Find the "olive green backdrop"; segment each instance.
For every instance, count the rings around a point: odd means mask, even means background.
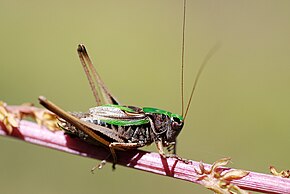
[[[32,102],[36,104],[38,95],[44,95],[65,109],[72,111],[85,111],[95,104],[76,52],[77,44],[84,43],[104,81],[113,93],[124,104],[156,107],[180,113],[180,61],[182,6],[182,0],[113,1],[35,1],[0,0],[0,99],[10,104],[20,104],[26,102]],[[187,100],[198,68],[207,53],[217,42],[221,42],[221,47],[210,61],[201,78],[197,89],[183,130],[178,139],[178,153],[184,157],[209,163],[226,156],[233,157],[232,167],[267,173],[269,165],[273,165],[280,169],[290,169],[289,142],[290,128],[290,1],[244,1],[188,0],[186,27],[186,46],[185,87]],[[200,186],[186,182],[117,166],[117,170],[112,173],[110,165],[93,175],[89,171],[98,161],[71,155],[8,138],[0,137],[0,193],[32,194],[43,193],[127,193],[211,193]],[[152,145],[148,150],[157,151]]]

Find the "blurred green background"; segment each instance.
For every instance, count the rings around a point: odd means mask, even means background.
[[[182,5],[182,0],[114,1],[110,0],[96,1],[29,1],[0,0],[0,21],[1,25],[0,38],[0,99],[10,104],[20,104],[26,102],[32,102],[36,104],[38,95],[44,95],[65,109],[72,111],[85,111],[95,104],[76,52],[77,44],[84,43],[104,81],[113,93],[124,104],[156,107],[180,113],[180,60]],[[178,153],[184,157],[209,163],[226,156],[233,157],[232,167],[267,173],[269,165],[275,165],[279,169],[289,169],[290,105],[290,1],[245,1],[187,0],[185,88],[187,100],[198,67],[207,53],[217,42],[221,42],[221,47],[210,61],[199,82],[185,126],[179,137]],[[71,193],[178,193],[211,193],[200,186],[181,181],[118,166],[116,171],[112,173],[110,165],[93,175],[89,171],[99,161],[75,156],[18,141],[10,138],[0,137],[1,164],[0,169],[0,185],[1,193]],[[152,145],[148,150],[157,151]]]

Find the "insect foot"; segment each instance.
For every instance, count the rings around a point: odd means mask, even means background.
[[[107,161],[106,160],[102,160],[99,164],[94,166],[91,170],[91,173],[94,174],[95,169],[99,169],[99,170],[103,168],[103,165],[104,167]],[[113,168],[114,170],[114,167]]]
[[[115,155],[115,158],[111,152],[106,158],[107,159],[102,160],[99,164],[95,165],[91,170],[91,173],[94,174],[94,172],[97,168],[99,170],[101,169],[106,165],[107,161],[110,157],[114,157],[113,158],[112,170],[115,170],[116,169],[115,165],[116,166],[117,159]],[[114,154],[116,154],[115,151]]]
[[[163,154],[165,155],[161,155],[165,158],[173,158],[179,161],[181,161],[185,163],[186,164],[191,164],[191,160],[186,159],[179,156],[175,154]]]

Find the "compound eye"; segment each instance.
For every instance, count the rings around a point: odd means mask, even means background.
[[[184,120],[182,116],[177,114],[172,114],[171,117],[171,122],[172,128],[176,130],[180,130],[182,129],[184,124]]]
[[[173,121],[179,123],[181,123],[181,120],[179,118],[175,117],[173,117]]]

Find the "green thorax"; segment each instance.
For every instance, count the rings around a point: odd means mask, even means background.
[[[184,119],[181,115],[177,114],[174,114],[168,111],[163,110],[161,109],[148,107],[144,107],[143,110],[145,113],[150,113],[163,114],[171,118],[172,117],[176,117],[180,120],[183,121]]]

